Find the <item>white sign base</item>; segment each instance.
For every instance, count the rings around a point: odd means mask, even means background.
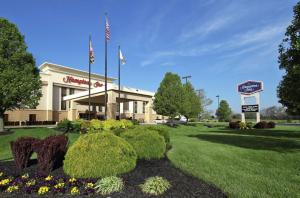
[[[260,95],[258,91],[257,93],[246,95],[242,94],[240,95],[241,97],[241,105],[245,105],[245,98],[254,97],[255,97],[256,103],[260,108],[260,101],[259,103],[260,97]],[[260,112],[259,110],[256,114],[256,121],[257,123],[260,122]],[[241,116],[242,122],[246,123],[244,122],[246,122],[245,116],[245,113],[241,112]]]

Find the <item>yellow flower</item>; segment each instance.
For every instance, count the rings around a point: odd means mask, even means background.
[[[46,194],[49,190],[49,187],[45,186],[43,186],[39,188],[38,193],[40,195]]]
[[[62,182],[63,183],[58,183],[53,187],[57,189],[58,188],[63,188],[65,184]]]
[[[19,189],[19,187],[17,186],[9,186],[6,191],[7,192],[11,193],[12,192]]]
[[[85,188],[93,188],[94,186],[94,184],[90,182],[88,183],[87,183]]]
[[[52,180],[53,178],[54,177],[50,175],[46,177],[45,180],[48,181]]]
[[[70,178],[69,181],[70,182],[72,183],[77,181],[76,178]]]
[[[0,177],[3,176],[4,173],[2,172],[0,172]]]
[[[72,189],[71,187],[71,195],[74,195],[79,194],[79,189],[77,187],[73,187]]]
[[[26,179],[29,178],[29,174],[27,173],[21,176],[22,179]]]
[[[30,186],[35,185],[36,181],[33,179],[31,180],[27,182],[26,181],[26,186]]]
[[[10,181],[11,183],[11,179],[7,178],[8,179],[4,179],[0,181],[0,186],[2,186],[7,185]]]

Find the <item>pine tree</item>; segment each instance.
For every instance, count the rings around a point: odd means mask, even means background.
[[[216,114],[218,118],[218,120],[222,122],[225,121],[230,121],[232,112],[229,106],[229,105],[226,100],[221,100],[220,103],[220,105],[218,109],[217,110]]]
[[[277,94],[280,99],[279,101],[283,106],[287,107],[287,112],[292,115],[300,115],[300,2],[298,2],[294,8],[294,17],[292,21],[292,24],[288,26],[283,41],[279,46],[279,68],[285,70],[286,72],[283,78],[278,87]]]
[[[3,120],[5,111],[23,108],[32,108],[36,107],[41,96],[41,88],[42,84],[40,78],[38,69],[35,66],[35,61],[32,55],[27,51],[27,47],[24,38],[19,31],[16,25],[12,24],[7,20],[3,18],[0,18],[0,131],[4,131],[4,125]]]

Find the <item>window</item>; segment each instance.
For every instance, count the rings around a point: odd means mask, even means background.
[[[137,101],[134,101],[133,106],[133,112],[136,113],[137,113]]]
[[[63,97],[66,96],[66,89],[67,88],[63,87],[61,89],[61,110],[66,110],[66,101],[63,100]]]
[[[69,93],[69,95],[71,95],[75,93],[75,92],[74,88],[70,88]]]
[[[103,112],[103,108],[100,104],[99,108],[99,112]]]
[[[4,114],[4,122],[8,122],[9,120],[9,115],[8,114]]]
[[[92,107],[92,111],[95,112],[96,112],[96,106],[94,104]]]
[[[143,103],[143,113],[145,113],[146,104],[148,103],[144,102]]]
[[[29,114],[29,121],[31,122],[35,122],[36,120],[36,114]]]
[[[129,103],[128,102],[124,102],[123,105],[123,112],[128,111],[129,111]]]

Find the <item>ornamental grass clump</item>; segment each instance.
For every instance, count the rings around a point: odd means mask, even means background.
[[[123,138],[131,144],[135,150],[139,159],[144,159],[148,160],[153,159],[159,159],[163,157],[166,150],[166,144],[164,139],[160,134],[159,136],[158,132],[147,129],[142,128],[144,129],[137,127],[139,128],[130,129],[121,134],[122,139]]]
[[[116,192],[121,192],[124,186],[123,180],[121,178],[114,176],[109,176],[111,177],[106,177],[102,179],[97,181],[97,183],[95,185],[95,189],[97,193],[101,193],[103,195],[107,195]]]
[[[135,151],[133,147],[127,142],[123,139],[112,134],[108,132],[104,132],[102,133],[94,133],[81,135],[75,143],[69,148],[65,157],[64,164],[63,168],[66,174],[70,175],[71,177],[82,178],[96,178],[108,176],[116,175],[128,172],[134,169],[136,165],[137,156]]]
[[[167,191],[171,186],[169,182],[165,179],[161,177],[157,176],[153,177],[151,177],[147,179],[146,179],[145,183],[140,185],[141,188],[144,193],[152,195],[157,195],[155,196],[161,195]]]

